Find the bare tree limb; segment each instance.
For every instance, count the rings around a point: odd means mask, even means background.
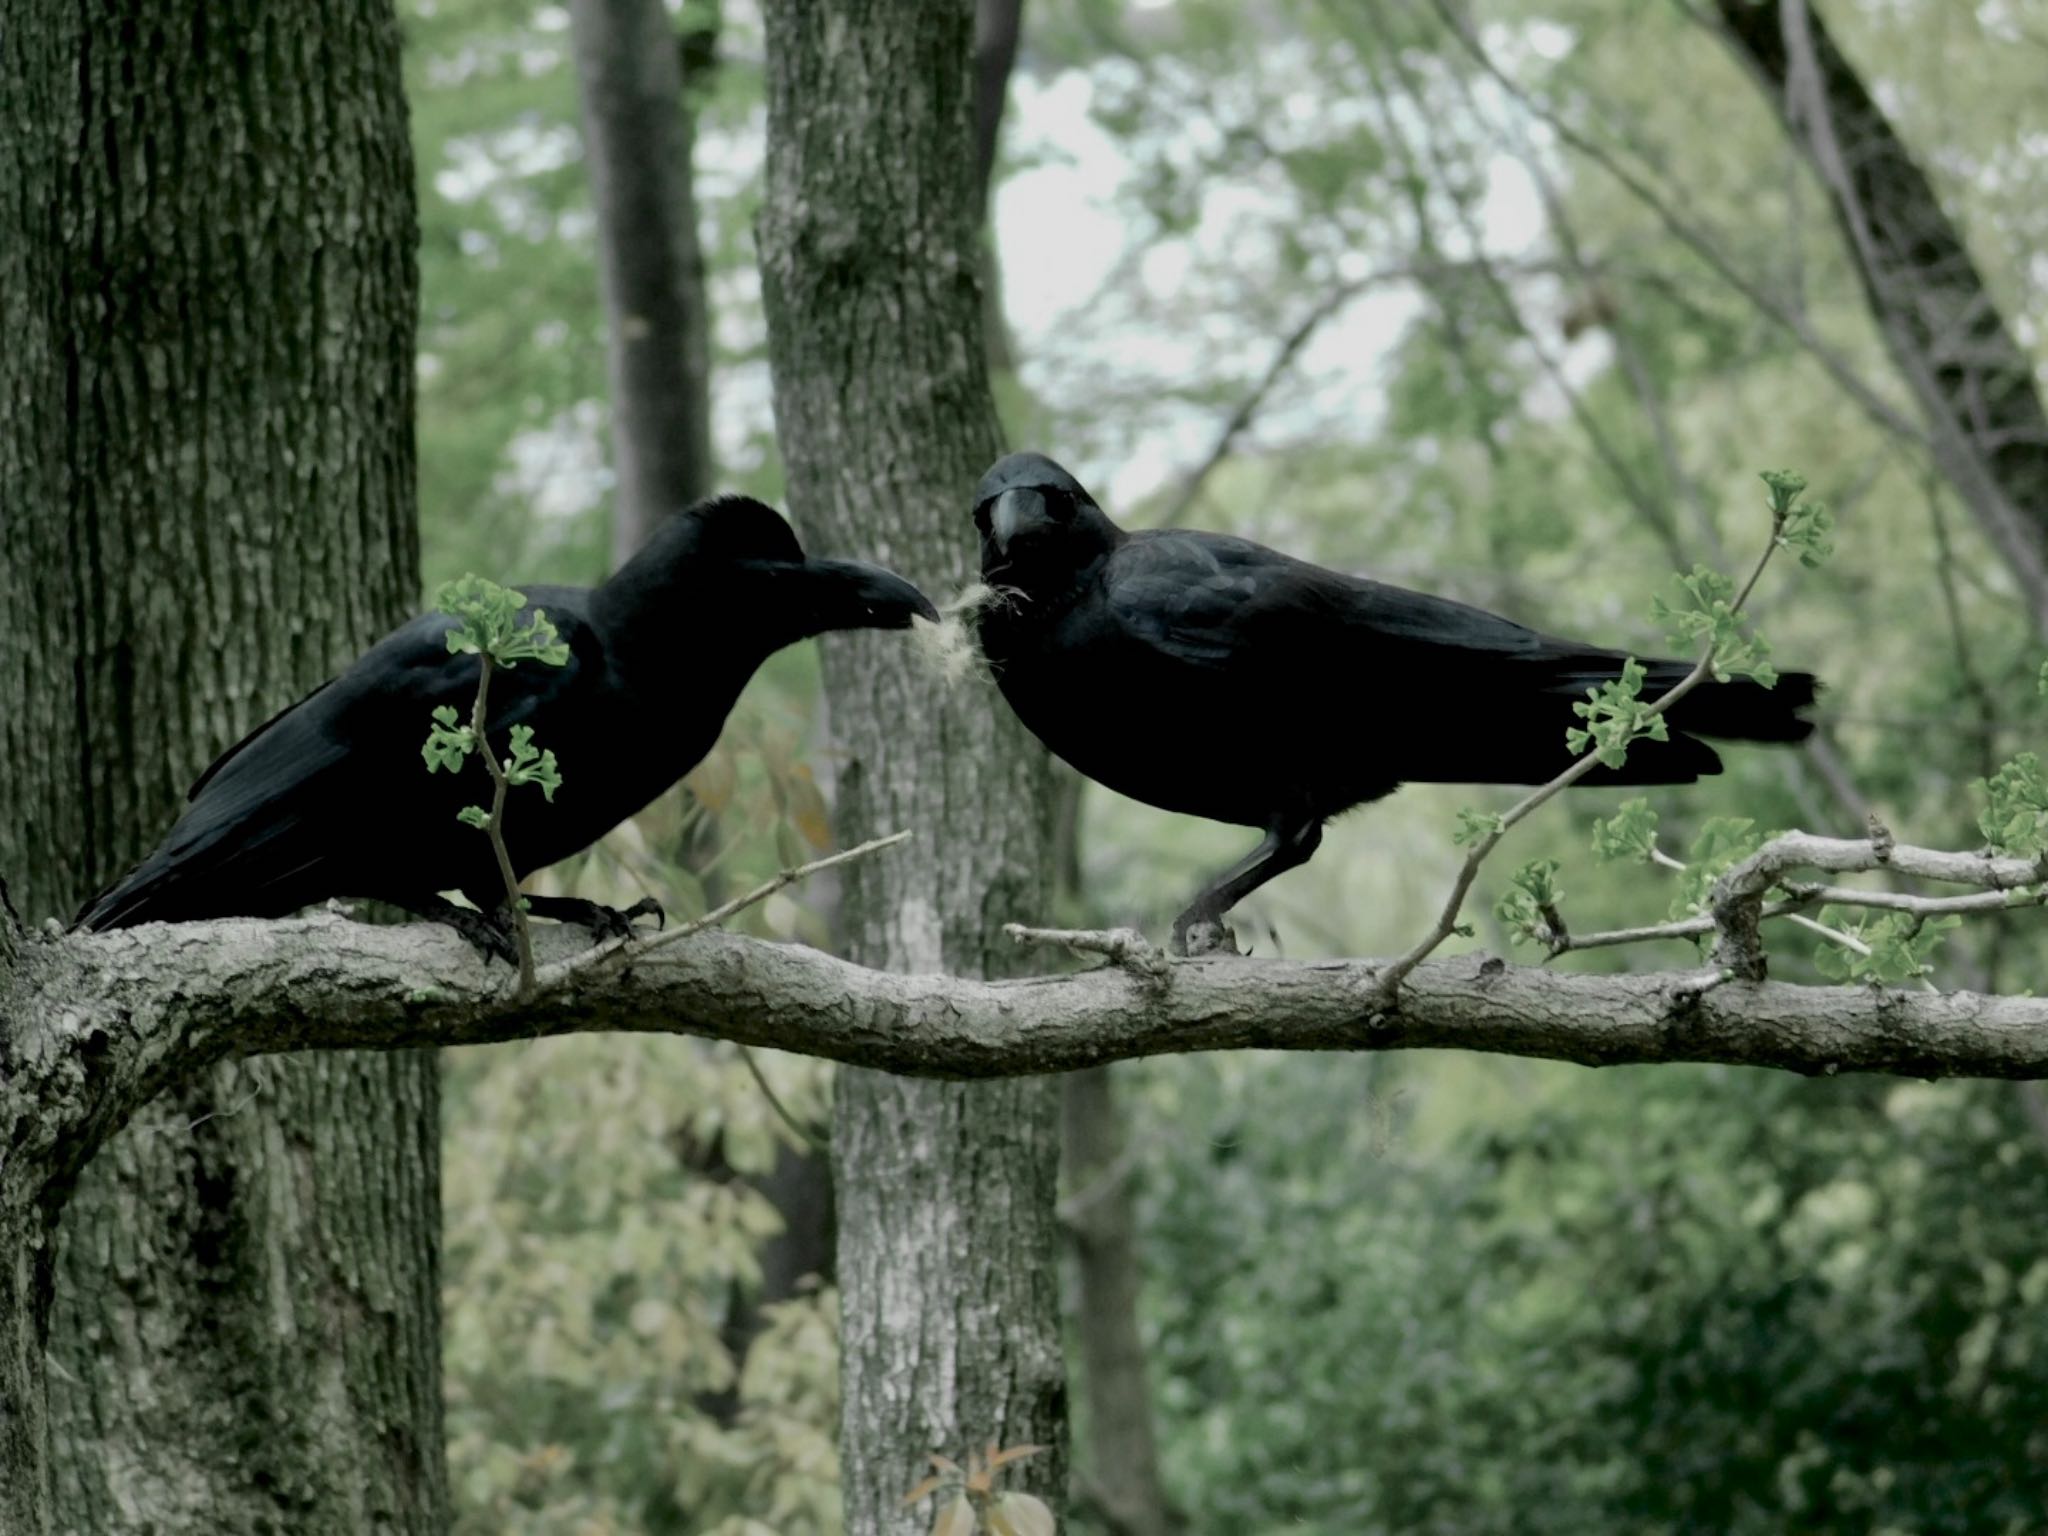
[[[1719,877],[1712,898],[1713,925],[1721,934],[1714,961],[1749,979],[1764,975],[1764,955],[1757,927],[1768,894],[1791,870],[1803,868],[1845,873],[1885,870],[1912,878],[1978,887],[1985,895],[1959,898],[1927,898],[1826,886],[1813,887],[1810,894],[1794,886],[1794,896],[1904,911],[1922,916],[1994,910],[2006,906],[2040,905],[2044,897],[2040,888],[2048,876],[2048,859],[2028,859],[1984,853],[1964,854],[1897,844],[1889,832],[1874,824],[1871,838],[1853,840],[1819,837],[1798,831],[1781,835]]]
[[[227,920],[44,938],[26,945],[0,990],[10,1072],[0,1083],[0,1173],[75,1168],[121,1117],[176,1076],[228,1055],[490,1043],[601,1030],[678,1033],[802,1053],[913,1076],[970,1079],[1056,1072],[1155,1054],[1246,1048],[1349,1050],[1459,1048],[1604,1065],[1632,1062],[1712,1061],[1806,1072],[1865,1071],[1921,1076],[2048,1077],[2048,999],[1737,981],[1704,992],[1699,973],[1580,976],[1467,955],[1415,966],[1391,1005],[1380,981],[1390,962],[1221,959],[1171,962],[1163,983],[1110,966],[1075,975],[996,982],[872,971],[806,948],[712,931],[605,970],[571,969],[560,986],[527,999],[441,925],[372,926],[320,915],[287,921]],[[1728,901],[1800,861],[1834,869],[1869,866],[1869,844],[1793,835],[1725,879]],[[1960,879],[2021,882],[1998,861],[1901,847],[1894,856],[1913,871],[1941,869]],[[535,940],[558,961],[582,942],[581,934],[549,926]]]

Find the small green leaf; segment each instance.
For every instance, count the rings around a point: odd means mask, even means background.
[[[479,829],[487,828],[490,821],[489,812],[479,805],[470,805],[462,808],[457,812],[457,819],[466,825]]]
[[[1766,687],[1774,686],[1778,674],[1769,660],[1770,647],[1762,638],[1746,630],[1733,605],[1734,589],[1732,579],[1706,565],[1696,565],[1690,573],[1672,578],[1676,591],[1671,601],[1661,596],[1651,598],[1652,618],[1664,627],[1674,645],[1701,652],[1711,647],[1708,664],[1715,678],[1724,682],[1735,676],[1751,677]]]
[[[1847,908],[1823,906],[1818,921],[1865,946],[1867,955],[1841,943],[1823,938],[1815,952],[1816,968],[1835,981],[1894,984],[1919,978],[1932,972],[1931,959],[1948,932],[1960,925],[1960,918],[1953,914],[1928,921],[1910,913],[1887,912],[1858,920]]]
[[[1458,813],[1458,824],[1453,833],[1453,843],[1458,846],[1469,846],[1501,833],[1506,829],[1502,815],[1481,813],[1468,808],[1461,808]]]
[[[1974,787],[1986,797],[1987,805],[1978,818],[1980,830],[1992,850],[2020,857],[2040,856],[2048,846],[2048,779],[2044,779],[2041,761],[2037,753],[2021,753],[2002,765],[1988,780],[1979,780]]]
[[[1760,476],[1769,488],[1772,513],[1776,516],[1785,515],[1802,495],[1808,484],[1803,475],[1791,470],[1781,469],[1761,471]]]
[[[1595,822],[1593,834],[1593,852],[1602,862],[1627,861],[1648,862],[1654,852],[1658,829],[1658,817],[1646,798],[1636,797],[1625,801],[1613,817]]]
[[[436,722],[421,750],[429,773],[443,769],[452,773],[459,771],[465,758],[475,747],[473,732],[467,727],[453,728],[447,723],[440,723],[443,710],[435,710]],[[452,723],[454,712],[448,709],[447,714]]]
[[[1629,745],[1639,739],[1667,741],[1669,728],[1661,715],[1650,713],[1650,703],[1640,698],[1647,670],[1632,656],[1625,661],[1621,677],[1588,690],[1586,702],[1573,704],[1573,712],[1588,722],[1586,727],[1566,729],[1566,746],[1575,756],[1590,751],[1608,768],[1623,767]]]
[[[1510,886],[1496,904],[1496,914],[1516,943],[1543,942],[1558,928],[1557,910],[1563,896],[1555,880],[1561,866],[1555,858],[1527,862],[1510,877]]]

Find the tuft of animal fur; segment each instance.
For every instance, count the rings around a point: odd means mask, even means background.
[[[981,682],[993,681],[974,634],[978,615],[992,608],[1014,601],[1013,590],[976,581],[937,605],[942,616],[937,624],[915,624],[909,632],[917,655],[950,687],[971,676]]]

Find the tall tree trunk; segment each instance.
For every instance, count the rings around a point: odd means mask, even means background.
[[[1104,1066],[1066,1075],[1063,1103],[1064,1147],[1068,1193],[1065,1204],[1080,1271],[1078,1318],[1087,1441],[1077,1480],[1115,1536],[1166,1536],[1168,1523],[1138,1311],[1141,1278],[1126,1121],[1117,1099],[1112,1068]]]
[[[941,594],[972,578],[967,492],[1000,448],[983,349],[970,8],[901,0],[772,0],[765,8],[769,42],[769,140],[765,199],[758,230],[778,425],[794,510],[816,546],[885,560]],[[959,1457],[991,1440],[1053,1447],[1015,1471],[1015,1482],[1057,1502],[1064,1477],[1064,1395],[1055,1276],[1056,1094],[1044,1080],[967,1085],[916,1083],[862,1070],[838,1077],[832,1147],[838,1188],[843,1383],[842,1462],[849,1536],[906,1530],[901,1500],[934,1449]],[[842,840],[905,826],[917,834],[903,855],[853,866],[846,881],[846,922],[852,956],[873,965],[979,974],[1005,967],[1002,922],[1046,910],[1051,782],[1044,754],[989,693],[945,687],[908,647],[887,637],[849,636],[825,642]]]
[[[1021,39],[1023,0],[976,0],[974,42],[975,99],[974,146],[980,221],[984,234],[984,332],[991,371],[1001,376],[1015,369],[1014,345],[1003,309],[999,246],[991,220],[993,175],[1009,93],[1009,84]]]
[[[709,346],[704,259],[697,222],[693,169],[694,119],[683,98],[682,49],[663,0],[571,0],[570,13],[583,110],[584,140],[596,215],[599,277],[606,318],[614,451],[613,565],[620,564],[639,548],[658,519],[708,494],[713,476],[708,382]]]
[[[1933,185],[1850,61],[1840,50],[1809,0],[1716,0],[1720,34],[1766,94],[1825,188],[1879,330],[1928,423],[1935,459],[2015,576],[2038,630],[2048,635],[2048,418],[2030,357],[2018,343]]]
[[[571,13],[598,240],[601,294],[607,314],[614,457],[619,477],[613,500],[613,565],[621,564],[640,547],[658,519],[711,492],[714,471],[710,429],[710,312],[694,180],[695,95],[715,66],[718,13],[686,17],[678,39],[662,0],[572,0]],[[759,1284],[749,1293],[735,1292],[721,1333],[737,1372],[764,1324],[761,1309],[794,1297],[808,1275],[831,1275],[833,1193],[828,1159],[785,1147],[768,1176],[753,1182],[783,1218],[784,1230],[761,1248]],[[740,1404],[736,1385],[705,1398],[703,1406],[723,1423],[734,1422]]]
[[[418,595],[412,460],[415,195],[394,17],[388,6],[336,7],[295,0],[42,3],[17,5],[0,31],[0,98],[15,108],[0,147],[7,347],[0,349],[0,461],[8,470],[0,645],[31,664],[0,667],[0,716],[11,770],[0,781],[0,860],[29,914],[64,914],[161,836],[205,762],[405,616]],[[27,1402],[0,1406],[0,1457],[47,1455],[49,1494],[24,1529],[96,1533],[423,1532],[445,1527],[438,1362],[437,1080],[431,1055],[284,1058],[220,1071],[155,1105],[88,1167],[62,1219],[49,1324],[48,1437]],[[47,1253],[27,1270],[32,1291],[48,1275]]]

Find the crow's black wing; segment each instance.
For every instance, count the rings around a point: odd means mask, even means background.
[[[1281,739],[1309,754],[1329,754],[1344,737],[1368,730],[1375,766],[1398,779],[1458,782],[1541,782],[1568,765],[1564,731],[1579,722],[1570,707],[1621,672],[1626,653],[1552,636],[1470,605],[1324,569],[1237,538],[1177,531],[1131,537],[1105,567],[1102,609],[1123,637],[1139,643],[1188,684],[1190,698],[1256,700]],[[1621,771],[1597,770],[1589,783],[1681,782],[1719,769],[1718,755],[1685,732],[1754,740],[1797,741],[1812,729],[1796,712],[1813,701],[1815,683],[1808,674],[1790,674],[1772,691],[1746,681],[1705,685],[1674,708],[1670,742],[1638,745]],[[1644,656],[1644,697],[1654,698],[1686,677],[1691,662]]]
[[[1178,531],[1134,536],[1121,547],[1105,569],[1102,590],[1106,609],[1124,633],[1184,665],[1275,685],[1308,666],[1325,689],[1364,669],[1423,664],[1457,673],[1508,662],[1544,662],[1558,655],[1559,643],[1507,619],[1467,605],[1331,571],[1235,537]]]
[[[406,810],[440,798],[420,756],[435,707],[452,706],[466,723],[474,700],[480,664],[474,655],[449,653],[444,640],[453,620],[429,613],[397,629],[340,674],[244,737],[211,765],[192,786],[189,807],[155,852],[127,876],[88,902],[78,924],[96,929],[154,920],[233,915],[274,915],[316,900],[321,867],[341,857],[360,863],[372,842],[403,842],[414,820]],[[502,746],[502,733],[574,693],[605,666],[597,635],[581,617],[574,589],[534,589],[529,596],[547,611],[571,652],[562,668],[527,662],[494,673],[489,710],[489,733]],[[389,856],[401,862],[417,850],[394,845]]]

